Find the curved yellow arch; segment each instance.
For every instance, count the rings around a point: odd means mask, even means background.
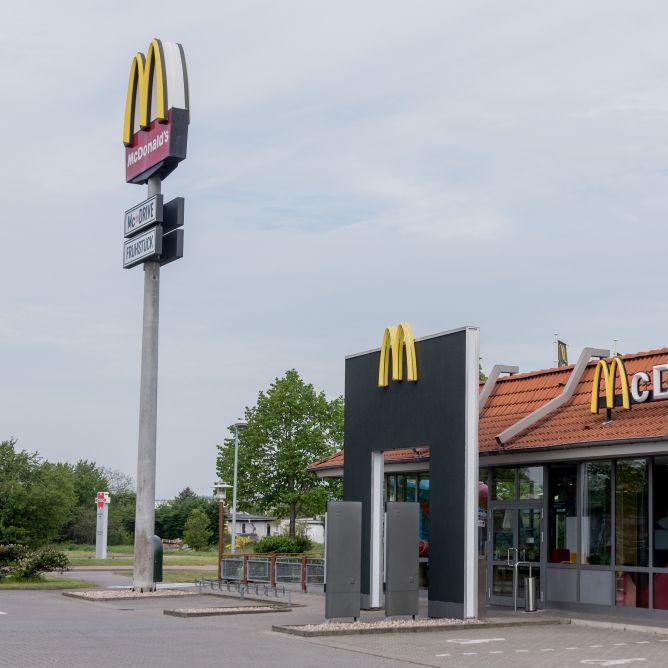
[[[142,129],[148,128],[151,120],[152,92],[153,82],[155,78],[157,100],[155,100],[156,116],[157,120],[166,121],[168,106],[165,62],[161,40],[154,38],[149,45],[146,56],[138,52],[134,57],[131,64],[126,97],[124,120],[123,141],[126,146],[132,145],[135,116],[135,111],[138,95],[139,109],[139,124]]]
[[[628,379],[623,362],[620,357],[615,357],[609,367],[605,360],[601,359],[597,364],[594,374],[592,387],[590,407],[591,413],[596,414],[599,412],[599,399],[601,372],[603,372],[606,402],[606,408],[610,409],[614,408],[615,375],[619,371],[622,396],[622,405],[624,409],[629,410],[630,406]]]
[[[387,387],[389,383],[389,374],[390,356],[392,363],[392,379],[400,382],[403,378],[404,349],[406,354],[406,380],[414,383],[418,379],[414,336],[410,324],[403,322],[396,326],[389,326],[384,329],[380,352],[378,383],[378,387]]]

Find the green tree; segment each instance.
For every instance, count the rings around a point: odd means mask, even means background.
[[[195,507],[189,515],[185,525],[183,538],[186,543],[195,550],[202,550],[208,547],[211,539],[212,533],[209,527],[209,520],[205,513],[201,508]]]
[[[17,542],[35,546],[51,541],[58,536],[71,515],[76,500],[72,468],[65,464],[54,464],[42,461],[37,453],[29,453],[24,450],[16,451],[14,440],[0,442],[0,543]]]
[[[343,441],[343,397],[329,401],[323,392],[317,392],[311,384],[306,384],[295,370],[290,370],[281,378],[277,378],[266,392],[260,392],[255,406],[246,408],[245,415],[247,426],[239,432],[238,506],[244,510],[265,512],[290,517],[289,535],[294,537],[296,532],[296,517],[301,514],[313,515],[324,512],[327,499],[340,497],[340,480],[334,483],[321,479],[307,469],[309,465],[341,449]],[[230,427],[231,436],[218,446],[217,471],[221,480],[232,481],[234,452],[233,428]]]

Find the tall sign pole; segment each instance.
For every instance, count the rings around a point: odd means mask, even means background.
[[[109,493],[101,491],[96,494],[95,500],[97,512],[96,535],[96,559],[107,559],[108,516],[108,508],[110,501]]]
[[[186,156],[189,115],[189,89],[184,51],[180,44],[152,39],[145,54],[137,53],[132,60],[127,90],[123,134],[125,153],[126,182],[137,184],[148,184],[147,199],[125,211],[124,223],[123,268],[144,264],[144,290],[138,450],[133,587],[135,591],[146,592],[155,590],[153,571],[154,557],[152,544],[155,516],[159,306],[160,266],[183,257],[183,232],[184,200],[180,196],[164,204],[161,189],[162,180],[171,173]]]
[[[144,289],[139,422],[135,535],[134,588],[141,591],[154,590],[153,575],[153,551],[151,545],[151,539],[154,533],[157,421],[158,351],[160,267],[159,261],[149,261],[144,263]],[[148,182],[148,198],[160,194],[161,181],[159,176],[152,176]]]

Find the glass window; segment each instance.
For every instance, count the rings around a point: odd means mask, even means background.
[[[488,469],[482,467],[479,471],[478,494],[478,552],[479,556],[486,556],[487,530],[488,502]]]
[[[418,484],[418,501],[420,506],[419,519],[419,540],[425,543],[424,550],[422,543],[420,546],[420,552],[428,551],[429,535],[429,498],[430,482],[428,474],[420,474]],[[420,554],[420,556],[426,556],[426,554]]]
[[[654,567],[668,567],[668,457],[656,457],[654,461],[653,472],[653,521],[654,543]],[[668,584],[668,573],[664,579]],[[655,591],[657,586],[655,578]]]
[[[392,502],[396,501],[396,491],[397,483],[396,476],[391,475],[386,477],[386,500]]]
[[[515,468],[493,468],[492,497],[493,500],[503,501],[516,500],[515,472]]]
[[[577,557],[577,464],[556,464],[549,467],[549,480],[548,521],[549,543],[548,561],[552,563],[576,563]]]
[[[405,501],[410,502],[417,502],[417,479],[414,475],[406,478],[406,496]]]
[[[609,565],[611,561],[611,461],[596,461],[584,464],[582,533],[582,563],[594,565]]]
[[[668,610],[668,573],[658,573],[654,575],[654,609]]]
[[[509,509],[493,509],[492,527],[493,535],[493,556],[495,560],[506,560],[508,556],[508,549],[514,547],[513,539],[514,535],[513,522],[513,510]]]
[[[519,516],[518,524],[519,532],[519,555],[522,560],[534,562],[540,561],[541,525],[541,511],[538,507],[528,509],[519,509]]]
[[[615,582],[616,586],[615,597],[615,605],[619,607],[649,608],[649,573],[639,573],[623,572],[617,571]]]
[[[615,490],[615,528],[616,564],[627,566],[648,566],[649,553],[648,534],[649,529],[648,508],[648,468],[646,459],[622,459],[617,461],[616,467]]]
[[[397,481],[396,494],[396,501],[401,502],[406,502],[406,475],[400,475],[402,474],[396,476]]]
[[[543,466],[535,466],[533,467],[520,467],[518,470],[520,499],[526,500],[537,499],[542,499],[543,495]]]

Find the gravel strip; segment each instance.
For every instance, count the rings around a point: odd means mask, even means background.
[[[438,631],[479,628],[483,626],[488,628],[516,626],[545,625],[568,623],[569,619],[555,618],[545,618],[533,620],[501,620],[495,621],[444,619],[432,619],[424,618],[415,620],[383,620],[364,622],[331,623],[296,625],[272,625],[272,631],[285,633],[305,637],[377,634],[384,633],[396,633]]]
[[[103,590],[71,591],[63,592],[63,596],[92,601],[119,600],[128,599],[143,599],[188,596],[199,595],[198,592],[179,589],[161,589],[156,591],[141,593],[130,590]]]

